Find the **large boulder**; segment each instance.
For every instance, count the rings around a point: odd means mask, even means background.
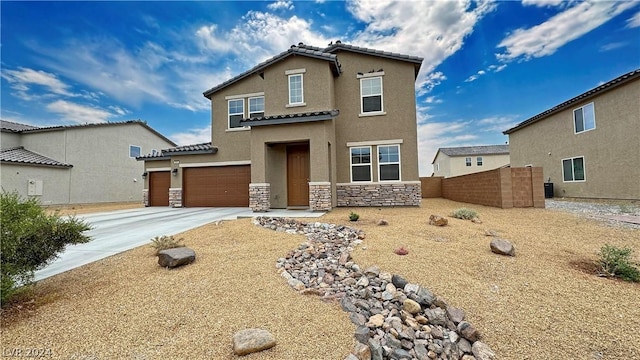
[[[276,341],[272,334],[266,330],[260,329],[246,329],[238,332],[233,336],[233,350],[236,355],[244,355],[268,349],[276,345]]]
[[[497,254],[511,256],[515,256],[515,249],[514,245],[510,242],[502,239],[494,238],[490,244],[491,251]]]
[[[184,265],[192,263],[195,259],[196,256],[194,250],[186,247],[177,247],[179,248],[174,248],[162,250],[158,253],[158,264],[163,267],[173,268]]]

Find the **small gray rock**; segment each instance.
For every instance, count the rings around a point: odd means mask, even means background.
[[[455,308],[451,306],[446,306],[446,311],[447,315],[451,321],[453,321],[456,325],[465,319],[465,312],[461,309]]]
[[[472,346],[472,350],[474,357],[478,360],[493,360],[497,359],[495,354],[488,345],[479,341],[475,341]]]
[[[371,360],[383,360],[383,351],[382,346],[378,340],[372,339],[370,338],[368,341],[369,348],[371,352]]]
[[[395,360],[406,359],[412,359],[412,357],[410,353],[403,349],[399,348],[395,348],[391,353],[390,355],[391,359],[397,359]]]
[[[236,355],[244,355],[268,349],[276,345],[276,341],[272,334],[266,330],[260,329],[246,329],[238,332],[233,336],[233,350]]]
[[[415,344],[414,350],[416,354],[417,359],[420,360],[429,360],[428,353],[428,351],[425,345],[418,343],[419,344]]]
[[[404,278],[399,275],[393,275],[392,278],[392,282],[394,286],[398,289],[404,289],[408,282]]]
[[[354,336],[358,342],[362,343],[363,344],[367,344],[370,337],[369,328],[365,326],[358,326],[356,329]]]
[[[180,247],[176,248],[161,250],[158,254],[158,264],[163,267],[173,268],[184,265],[189,264],[195,261],[196,254],[192,249],[185,247]]]
[[[458,324],[457,329],[460,334],[466,339],[473,343],[474,342],[476,342],[479,338],[479,334],[477,330],[469,323],[465,321],[463,321]]]
[[[511,256],[515,256],[515,249],[514,245],[510,242],[506,240],[502,239],[494,238],[490,244],[491,251],[497,254]]]
[[[354,312],[350,312],[349,315],[349,317],[352,323],[358,326],[363,326],[366,322],[367,321],[365,317],[361,314]]]

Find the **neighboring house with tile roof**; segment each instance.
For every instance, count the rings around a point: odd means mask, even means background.
[[[40,127],[0,120],[0,167],[0,184],[3,191],[17,191],[20,195],[37,197],[43,205],[75,204],[111,202],[132,202],[141,201],[143,185],[142,176],[144,168],[135,158],[144,152],[150,153],[176,144],[148,126],[145,122],[137,120],[133,121],[61,126]]]
[[[207,149],[164,149],[161,156],[143,157],[148,175],[145,193],[146,205],[195,206],[248,206],[255,211],[266,211],[272,208],[308,208],[312,210],[328,210],[337,206],[418,206],[421,200],[418,170],[415,81],[423,59],[418,57],[347,45],[338,41],[325,48],[310,46],[301,43],[202,93],[212,103],[212,142]]]
[[[487,146],[476,146],[439,148],[432,162],[433,168],[433,176],[451,177],[480,172],[494,169],[509,165],[510,161],[509,150],[509,145],[489,145]]]
[[[640,119],[640,69],[636,69],[581,94],[528,119],[503,133],[509,136],[511,166],[534,166],[543,168],[545,182],[551,183],[556,197],[592,198],[607,199],[640,199]]]

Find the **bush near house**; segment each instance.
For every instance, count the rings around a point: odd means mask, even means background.
[[[82,233],[92,228],[82,220],[72,217],[63,218],[56,213],[49,215],[40,205],[36,198],[23,198],[16,192],[8,193],[3,191],[0,195],[1,254],[0,274],[1,292],[0,303],[3,307],[20,286],[30,284],[33,279],[34,272],[54,260],[67,244],[76,244],[89,242],[91,238]]]

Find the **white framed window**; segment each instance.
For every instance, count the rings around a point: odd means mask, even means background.
[[[479,156],[476,160],[477,160],[477,166],[483,166],[483,157]]]
[[[400,172],[400,149],[399,145],[381,145],[377,147],[378,157],[378,175],[379,181],[400,181],[401,177]]]
[[[571,158],[562,159],[563,182],[586,182],[584,156]]]
[[[264,96],[259,96],[261,97],[252,97],[248,99],[249,105],[249,118],[262,117],[264,116],[264,111],[265,107],[264,100]]]
[[[361,114],[376,113],[381,113],[384,111],[383,102],[383,91],[382,76],[376,77],[360,78]]]
[[[303,74],[299,73],[301,74],[296,74],[288,75],[289,93],[289,105],[295,105],[304,103],[303,80]]]
[[[465,163],[467,167],[470,167],[472,165],[472,161],[471,157],[466,157],[465,159]]]
[[[596,126],[595,122],[595,118],[594,103],[592,102],[574,110],[573,112],[574,126],[575,135],[576,134],[595,129]]]
[[[372,180],[371,146],[366,146],[364,147],[354,147],[350,148],[350,158],[351,178],[351,182],[371,182]]]
[[[135,158],[141,156],[141,146],[131,145],[129,147],[129,157],[131,158]]]
[[[243,127],[240,123],[244,116],[244,99],[235,99],[231,100],[228,100],[228,129],[238,128],[242,128]]]

